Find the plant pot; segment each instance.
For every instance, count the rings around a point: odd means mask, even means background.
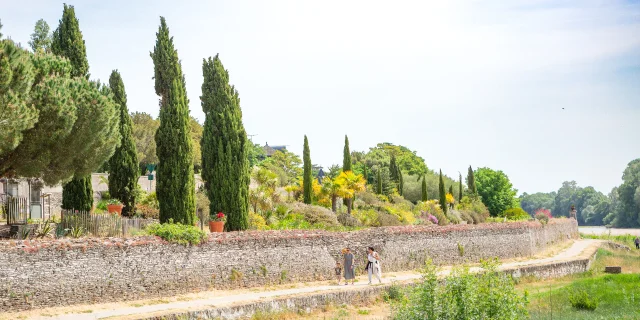
[[[224,226],[225,222],[223,221],[209,221],[209,226],[210,232],[224,232]]]
[[[123,214],[122,213],[123,205],[121,204],[110,204],[112,205],[107,205],[107,209],[108,213],[116,213],[119,215]]]

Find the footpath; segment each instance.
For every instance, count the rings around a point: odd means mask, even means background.
[[[52,308],[0,315],[0,319],[35,319],[58,320],[103,319],[155,319],[196,318],[192,312],[198,312],[198,318],[209,318],[215,316],[234,318],[245,315],[256,308],[271,307],[279,308],[286,307],[301,307],[295,304],[295,297],[307,297],[306,308],[317,307],[321,302],[319,297],[333,301],[341,297],[379,293],[384,288],[393,283],[405,283],[420,280],[420,272],[407,272],[384,273],[382,286],[374,279],[374,285],[369,286],[367,276],[361,276],[356,279],[355,285],[338,285],[333,281],[327,281],[235,290],[217,290],[158,299]],[[598,247],[603,243],[599,240],[584,239],[574,241],[571,245],[562,249],[558,252],[547,253],[547,256],[523,260],[504,261],[498,269],[527,276],[527,270],[539,268],[544,270],[543,275],[547,277],[564,275],[553,270],[555,266],[578,261],[589,261],[594,255]],[[448,275],[452,267],[441,267],[439,273],[440,277]],[[569,269],[565,267],[565,272],[580,272],[579,268]],[[242,309],[243,305],[254,305],[253,309]],[[471,267],[472,273],[482,270],[478,267]]]

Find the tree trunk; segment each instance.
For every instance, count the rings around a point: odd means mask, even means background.
[[[332,211],[335,213],[337,210],[337,196],[333,195],[335,196],[332,196]]]
[[[352,208],[351,203],[352,205],[352,200],[354,199],[350,198],[348,199],[347,200],[348,203],[347,208],[347,212],[350,216],[351,214]]]

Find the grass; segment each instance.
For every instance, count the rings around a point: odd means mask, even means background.
[[[531,278],[520,279],[517,288],[520,292],[529,291],[530,303],[528,309],[532,319],[640,319],[640,253],[635,251],[615,250],[608,250],[600,248],[597,252],[596,259],[588,272],[551,280],[541,281]],[[579,307],[580,303],[575,304],[576,298],[580,298],[584,301],[594,301],[598,304],[594,311],[584,310],[579,310],[573,306],[570,300],[574,300],[573,304]],[[612,275],[603,273],[605,266],[621,266],[624,274]]]
[[[609,232],[608,234],[598,235],[580,233],[580,236],[584,239],[594,239],[607,240],[620,243],[625,245],[635,250],[635,245],[634,241],[636,236],[628,234],[624,235],[613,235]]]

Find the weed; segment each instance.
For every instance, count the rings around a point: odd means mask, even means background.
[[[232,268],[230,278],[231,281],[238,281],[242,279],[243,277],[243,273],[239,271],[234,268]]]
[[[587,310],[592,311],[596,309],[599,303],[598,299],[590,296],[584,289],[575,289],[569,293],[569,301],[573,307],[579,310]]]
[[[457,244],[458,248],[459,256],[462,257],[464,256],[464,246],[459,243]]]

